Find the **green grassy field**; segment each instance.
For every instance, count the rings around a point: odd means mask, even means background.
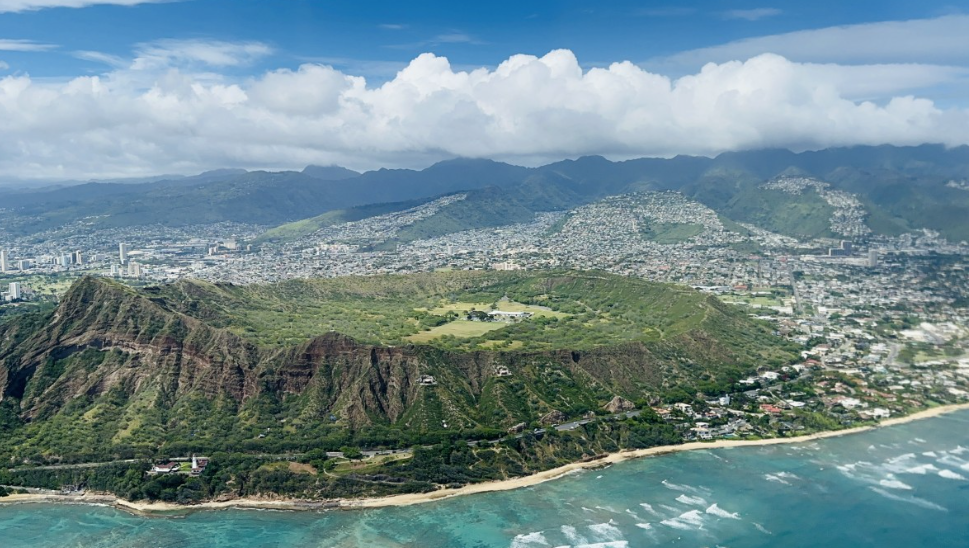
[[[568,317],[569,315],[561,312],[557,312],[546,307],[524,304],[512,301],[505,300],[501,300],[495,303],[469,302],[446,303],[427,311],[431,314],[442,316],[446,315],[448,312],[465,313],[472,310],[491,311],[493,303],[495,306],[494,310],[505,312],[529,312],[535,317],[560,318]]]
[[[449,335],[458,338],[462,338],[479,337],[491,331],[497,330],[507,326],[509,324],[498,322],[477,322],[459,319],[407,337],[406,340],[416,343],[425,343],[441,337]]]

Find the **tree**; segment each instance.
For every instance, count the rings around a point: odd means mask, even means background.
[[[359,448],[355,447],[344,446],[340,449],[343,454],[345,458],[352,460],[358,460],[363,458],[363,453]]]

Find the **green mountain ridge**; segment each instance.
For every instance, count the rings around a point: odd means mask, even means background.
[[[274,452],[338,446],[356,435],[384,445],[444,432],[500,431],[520,422],[533,423],[552,412],[575,418],[619,396],[632,400],[723,389],[759,366],[784,364],[797,355],[766,328],[714,299],[691,291],[595,273],[529,273],[457,273],[292,282],[281,286],[241,287],[185,281],[174,285],[137,291],[104,279],[84,278],[75,284],[55,311],[25,316],[24,320],[0,325],[0,459],[17,461],[35,455],[76,461],[158,455],[182,450]],[[530,294],[575,320],[530,319],[502,328],[524,343],[519,349],[489,350],[479,337],[415,345],[400,337],[400,326],[428,320],[433,314],[410,308],[414,304],[433,304],[449,298],[499,298],[505,294],[523,302]],[[340,324],[361,340],[321,328],[319,314],[335,318],[373,302],[357,319]],[[584,331],[598,334],[572,346],[561,343]],[[265,337],[269,331],[292,330],[292,337]],[[394,303],[409,308],[395,316],[391,311]],[[497,375],[500,366],[512,371],[510,378]],[[423,375],[432,375],[434,384],[421,384]],[[597,310],[583,314],[580,305]]]
[[[355,175],[341,168],[313,168],[306,172],[237,172],[138,184],[91,183],[48,191],[5,193],[3,219],[4,229],[14,234],[31,234],[85,218],[96,228],[160,224],[172,226],[230,221],[276,226],[364,205],[419,201],[459,192],[482,191],[469,196],[470,201],[443,212],[437,227],[432,220],[400,237],[405,239],[452,230],[492,226],[504,211],[508,220],[520,220],[535,212],[568,209],[611,195],[640,190],[678,190],[702,203],[724,205],[718,213],[737,221],[753,221],[791,236],[810,237],[824,233],[816,225],[822,215],[809,212],[818,202],[754,198],[759,184],[784,173],[796,173],[826,181],[841,189],[858,195],[868,210],[877,234],[929,227],[956,241],[969,238],[969,193],[945,186],[948,180],[969,177],[969,147],[945,148],[937,144],[914,147],[850,147],[798,153],[782,150],[725,153],[713,158],[679,156],[671,159],[648,158],[615,162],[599,157],[585,157],[530,169],[486,160],[461,159],[442,162],[421,171],[384,169]],[[473,203],[481,208],[490,201],[498,215],[481,215],[455,224]],[[795,230],[782,220],[793,217],[802,219],[808,228]]]

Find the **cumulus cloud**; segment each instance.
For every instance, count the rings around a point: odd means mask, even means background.
[[[908,87],[910,79],[946,80],[955,69],[909,65],[850,66],[796,63],[773,53],[706,66],[696,73],[673,79],[625,62],[584,70],[570,50],[555,50],[542,57],[515,55],[493,69],[455,70],[446,58],[423,53],[383,85],[369,86],[365,78],[318,64],[271,71],[243,81],[232,81],[167,63],[189,58],[227,67],[253,53],[238,45],[224,57],[189,48],[168,48],[195,54],[148,55],[143,47],[137,61],[101,76],[76,78],[67,82],[35,81],[25,74],[0,77],[0,173],[21,177],[92,177],[192,171],[225,166],[293,168],[312,163],[336,163],[363,169],[385,166],[420,166],[451,156],[488,157],[526,164],[599,153],[614,158],[654,155],[705,154],[764,147],[818,148],[836,145],[941,142],[951,145],[969,143],[969,110],[941,108],[929,100],[905,94],[878,103],[853,99],[858,94],[884,95]]]
[[[113,5],[130,6],[147,3],[158,3],[175,1],[179,0],[0,0],[0,13],[33,11],[50,8],[66,7],[69,8],[81,8],[93,5],[101,5],[108,4]]]

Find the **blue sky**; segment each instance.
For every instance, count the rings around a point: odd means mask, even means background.
[[[628,2],[550,0],[507,2],[329,2],[302,0],[103,0],[0,0],[0,134],[0,177],[29,178],[124,176],[228,166],[282,168],[309,163],[339,163],[360,169],[382,166],[419,167],[450,156],[482,156],[529,164],[595,153],[617,158],[684,153],[712,155],[722,151],[775,146],[802,149],[855,144],[939,142],[954,146],[968,141],[969,6],[933,1],[701,2]]]
[[[281,0],[189,0],[125,6],[96,4],[83,8],[50,8],[0,14],[0,38],[24,40],[54,47],[42,52],[7,52],[0,54],[13,71],[29,72],[33,77],[60,77],[104,71],[104,64],[78,59],[71,54],[77,51],[95,51],[120,57],[129,56],[136,45],[157,40],[186,39],[262,42],[271,45],[275,54],[245,68],[251,71],[296,66],[314,60],[385,78],[419,54],[427,51],[448,57],[454,66],[492,66],[517,53],[540,55],[557,48],[571,49],[586,67],[625,60],[643,64],[684,51],[714,46],[746,38],[851,24],[930,18],[962,11],[952,3],[899,1],[861,2],[830,1],[785,3],[775,6],[759,2],[634,2],[563,1],[421,2]],[[0,1],[0,9],[34,4],[29,0]],[[58,0],[36,0],[39,5],[58,4]],[[63,0],[68,5],[84,1]]]

